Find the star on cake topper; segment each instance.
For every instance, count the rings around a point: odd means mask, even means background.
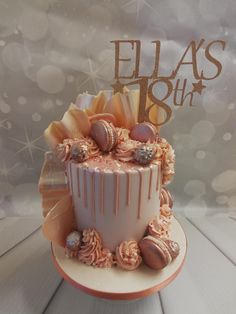
[[[123,89],[124,85],[118,80],[113,84],[110,86],[112,86],[114,90],[114,94],[120,92],[118,93],[123,93]]]
[[[193,92],[198,92],[196,93],[201,94],[203,89],[207,87],[206,86],[202,84],[202,80],[200,80],[196,83],[192,83],[193,87],[192,93]]]

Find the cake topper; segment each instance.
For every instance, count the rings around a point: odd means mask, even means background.
[[[139,103],[138,121],[141,122],[145,121],[150,122],[158,126],[165,124],[170,120],[172,114],[172,110],[168,102],[172,102],[174,106],[182,106],[187,103],[192,107],[195,94],[201,94],[206,87],[205,83],[218,77],[222,70],[222,65],[219,60],[215,57],[212,50],[218,46],[224,51],[226,42],[222,40],[216,40],[206,43],[205,39],[201,39],[199,42],[191,41],[185,50],[176,66],[169,75],[165,76],[161,75],[160,70],[160,64],[161,42],[158,40],[152,42],[155,47],[154,66],[150,75],[140,75],[141,40],[119,40],[111,41],[115,46],[115,73],[114,77],[115,81],[112,85],[115,94],[116,92],[124,93],[123,88],[126,86],[139,85],[140,92]],[[214,70],[212,75],[207,76],[204,69],[199,70],[198,61],[199,52],[203,50],[206,61],[214,66]],[[165,113],[161,120],[156,123],[150,119],[150,112],[154,106],[161,108]],[[189,66],[192,70],[192,81],[186,78],[181,79],[177,78],[180,68],[184,65]],[[135,61],[133,65],[130,58],[122,58],[121,53],[121,48],[126,45],[130,47],[134,54]],[[121,62],[125,63],[126,67],[132,65],[133,71],[129,75],[122,73],[120,66]],[[156,91],[160,84],[164,84],[166,88],[165,96],[159,98]],[[152,103],[146,109],[146,102],[147,96]],[[190,55],[190,61],[186,58]]]

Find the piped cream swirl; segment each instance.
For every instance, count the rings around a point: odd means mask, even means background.
[[[113,262],[113,258],[112,254],[108,249],[104,248],[102,248],[102,240],[99,234],[94,228],[83,229],[82,245],[79,251],[78,258],[79,260],[87,265],[91,265],[97,267],[104,268],[108,268],[112,267]]]
[[[159,219],[155,218],[150,221],[147,228],[147,233],[155,237],[165,238],[169,238],[170,234],[170,223],[172,215],[169,217],[168,218],[160,214],[160,215]]]
[[[170,220],[171,219],[173,215],[173,211],[171,209],[168,205],[169,204],[163,204],[160,208],[160,217],[165,217],[165,218]]]
[[[174,167],[175,163],[175,156],[174,151],[172,147],[164,138],[160,138],[158,142],[161,148],[163,153],[162,160],[162,169],[163,173],[162,182],[164,185],[168,184],[171,180],[173,176],[175,173]]]
[[[123,162],[129,162],[134,160],[133,156],[136,149],[140,144],[140,142],[129,139],[125,140],[127,141],[121,141],[116,147],[114,154],[117,159]]]
[[[129,270],[133,270],[137,268],[141,264],[142,260],[140,253],[140,250],[136,241],[132,240],[130,241],[123,241],[116,249],[116,257],[118,266],[119,266],[124,269]]]
[[[89,156],[90,158],[99,156],[100,154],[101,156],[101,153],[98,146],[94,140],[90,137],[86,137],[85,140],[86,143],[88,147],[89,151]]]

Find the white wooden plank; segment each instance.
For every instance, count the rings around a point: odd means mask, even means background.
[[[235,314],[236,302],[236,269],[232,262],[228,259],[203,235],[188,221],[184,218],[179,220],[186,233],[188,241],[188,249],[186,261],[183,270],[176,279],[171,284],[161,291],[161,297],[165,314],[213,314],[220,314],[224,313],[231,314]]]
[[[93,313],[100,314],[141,314],[145,313],[150,314],[163,314],[159,298],[157,293],[153,295],[140,300],[128,301],[113,301],[101,299],[90,296],[75,288],[71,286],[66,282],[64,282],[59,289],[45,312],[47,314],[54,314],[52,313],[62,314],[66,313],[75,314]]]
[[[6,215],[4,211],[0,209],[0,220],[4,220],[2,219],[6,218]]]
[[[1,256],[6,252],[24,239],[37,229],[39,228],[42,222],[42,218],[37,218],[17,217],[7,217],[1,220],[0,221],[0,256]]]
[[[231,212],[228,214],[229,218],[230,218],[236,221],[236,211],[232,212]]]
[[[48,241],[44,239],[40,229],[34,233],[0,258],[0,298],[1,302],[0,309],[0,313],[13,313],[24,314],[41,313],[47,304],[61,280],[53,265],[50,255],[50,245]]]
[[[227,216],[219,215],[220,216],[200,217],[190,217],[188,218],[201,232],[221,250],[223,254],[224,254],[236,265],[236,221],[235,221]]]

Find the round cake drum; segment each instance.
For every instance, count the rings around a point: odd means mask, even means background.
[[[165,287],[176,278],[182,267],[185,259],[187,247],[186,238],[185,234],[181,226],[177,220],[173,218],[171,226],[171,238],[178,242],[180,247],[180,253],[174,261],[162,270],[160,271],[153,270],[144,265],[133,271],[125,271],[117,267],[113,267],[109,269],[94,268],[79,262],[75,259],[70,259],[66,258],[63,248],[53,244],[52,247],[52,254],[54,263],[57,269],[63,278],[75,287],[82,290],[87,293],[97,297],[116,300],[130,300],[144,297],[160,290]]]

